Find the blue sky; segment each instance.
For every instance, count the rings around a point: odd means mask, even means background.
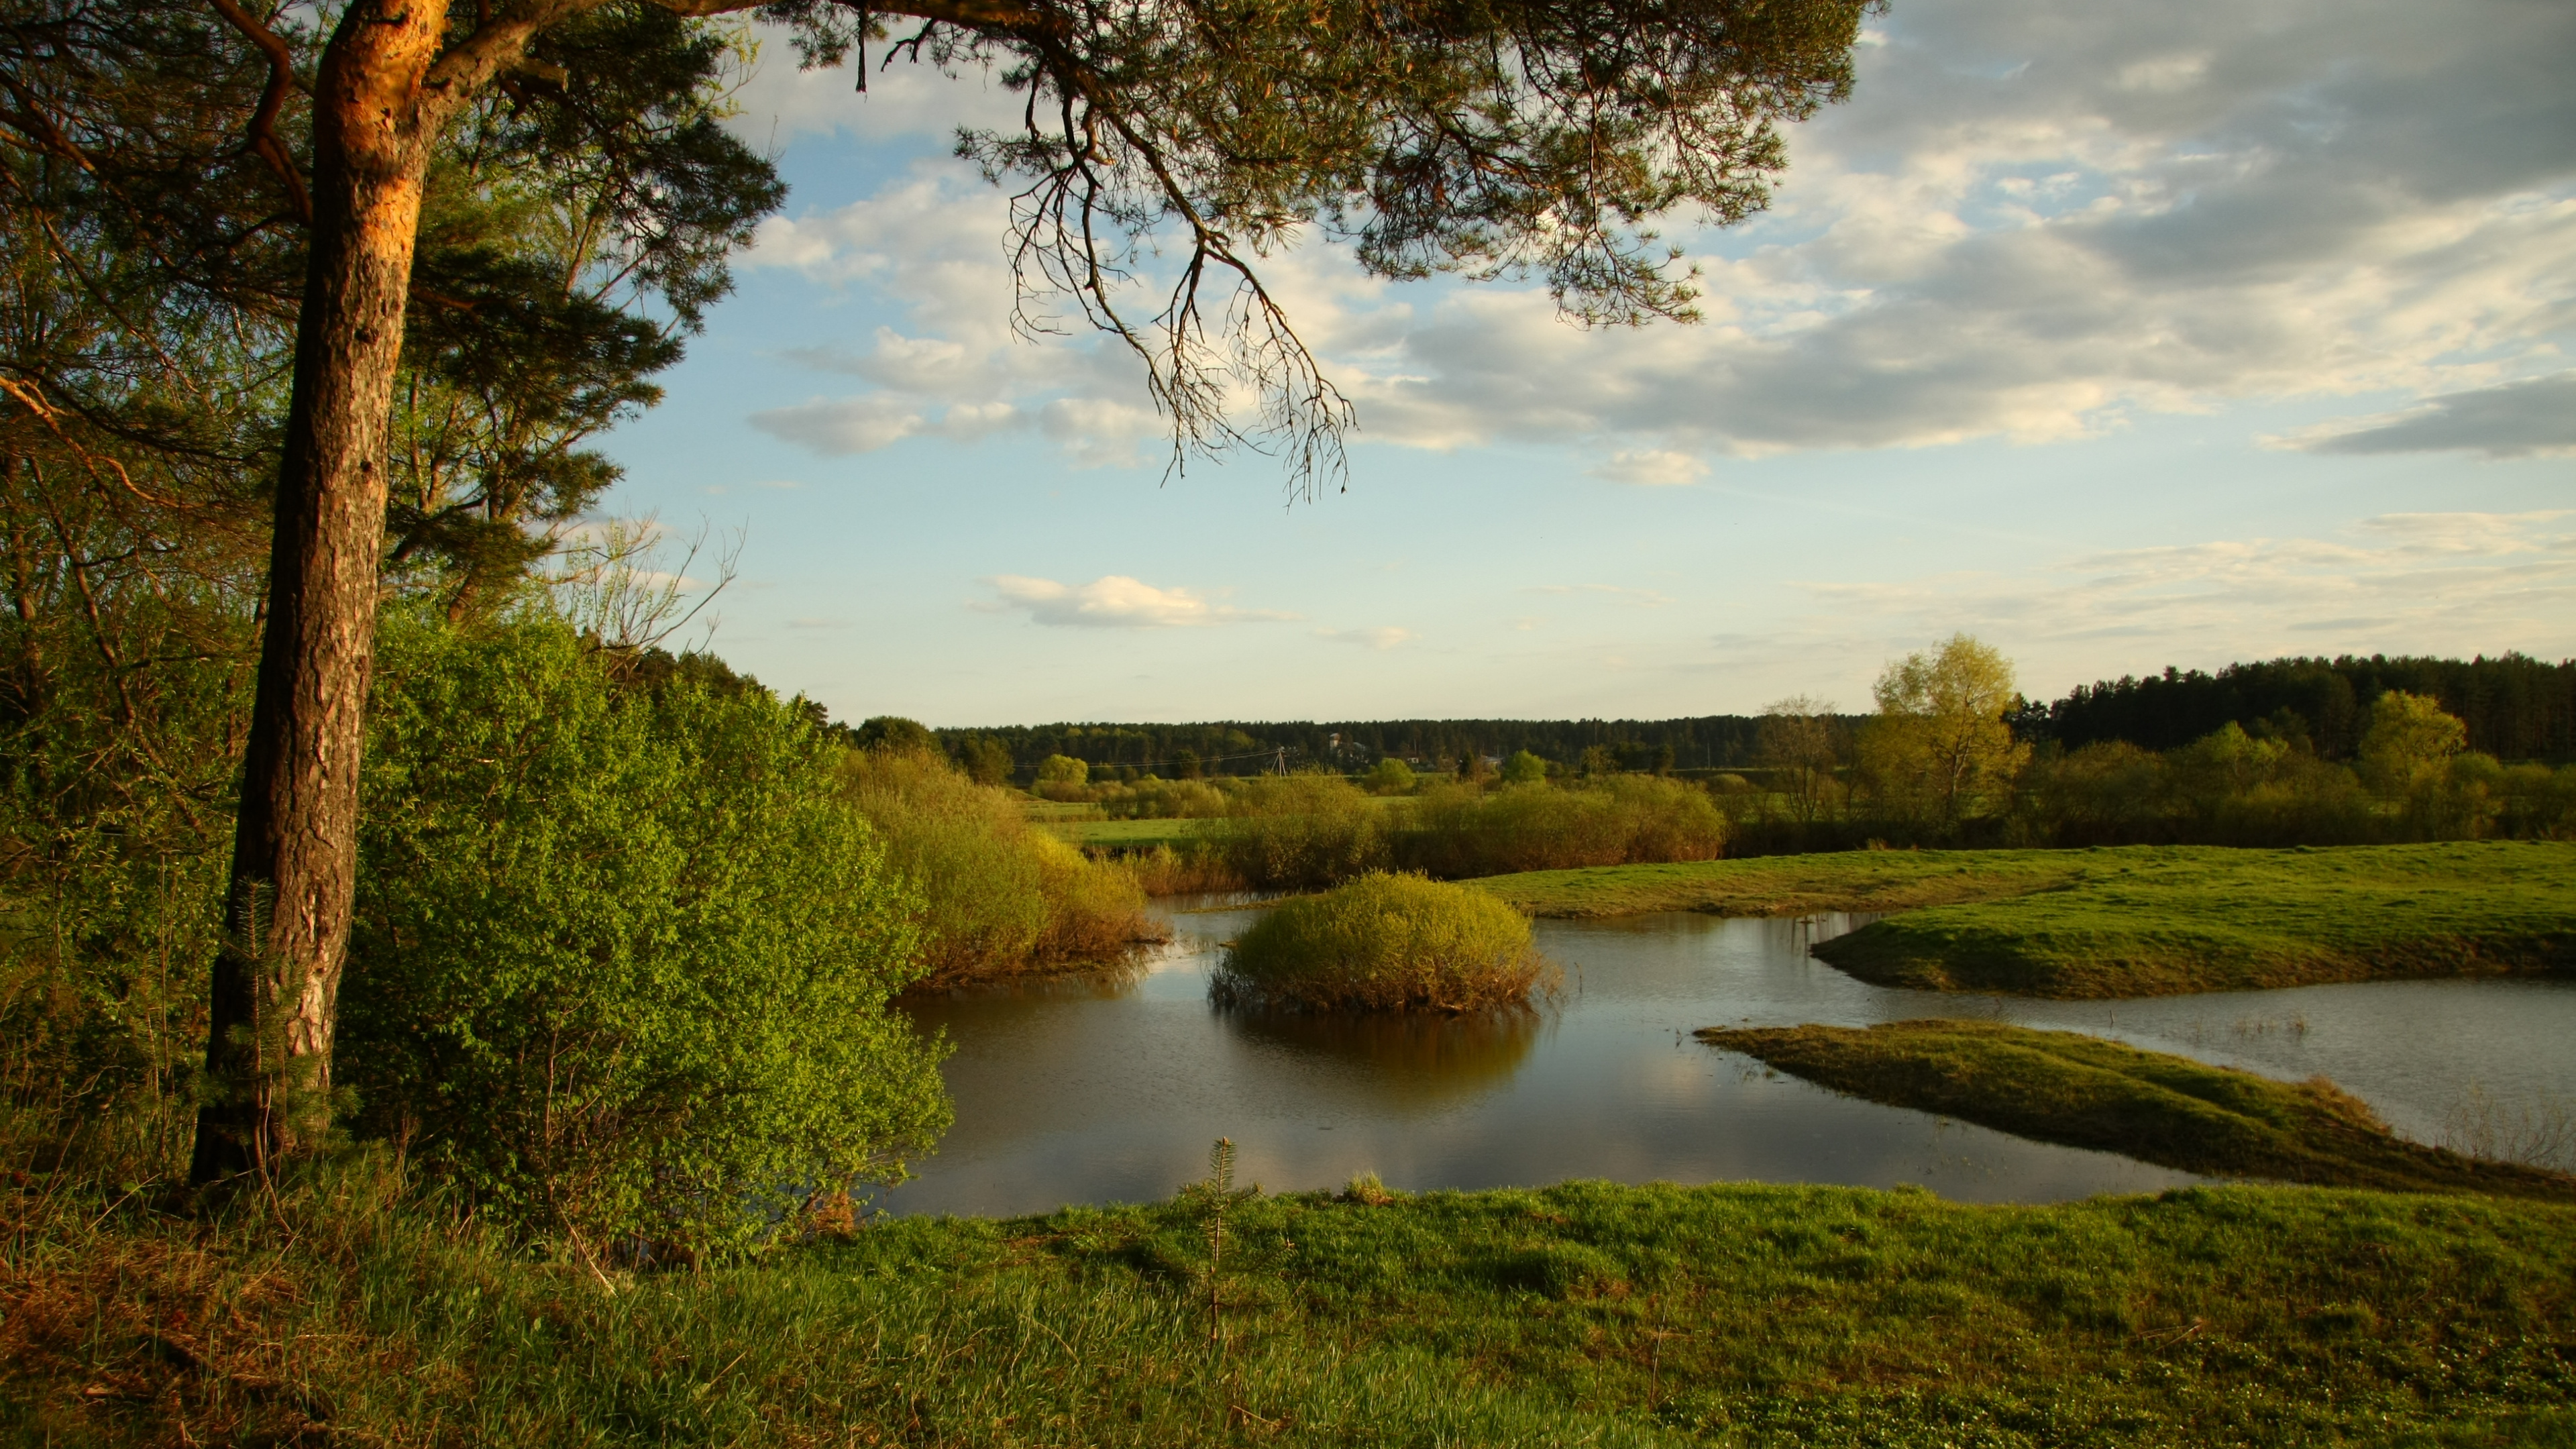
[[[847,719],[894,712],[945,726],[1073,719],[1662,716],[1751,710],[1794,693],[1861,707],[1883,661],[1964,628],[2003,648],[2034,696],[2126,672],[2301,652],[2576,653],[2576,10],[2562,0],[2176,0],[2122,7],[2072,0],[1902,0],[1869,23],[1855,99],[1799,129],[1773,211],[1725,233],[1671,225],[1706,273],[1703,324],[1585,333],[1527,285],[1380,284],[1322,245],[1275,258],[1268,275],[1359,412],[1346,489],[1291,505],[1277,464],[1254,455],[1165,479],[1159,431],[1132,364],[1091,338],[1014,339],[1001,198],[946,152],[954,127],[1009,116],[984,79],[898,67],[856,97],[847,71],[799,74],[781,43],[742,92],[741,133],[776,152],[792,189],[657,408],[606,439],[628,476],[609,506],[673,530],[741,531],[740,576],[714,607],[718,653]]]

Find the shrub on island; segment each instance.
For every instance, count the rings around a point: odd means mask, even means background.
[[[1487,893],[1414,875],[1370,872],[1324,894],[1284,902],[1252,926],[1231,946],[1211,986],[1219,1003],[1317,1010],[1424,1010],[1448,1012],[1526,1004],[1534,991],[1551,991],[1562,974],[1534,948],[1528,919]]]

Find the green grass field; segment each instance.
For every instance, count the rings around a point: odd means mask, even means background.
[[[2100,857],[2149,853],[2140,848],[2130,851],[2080,852],[2049,850],[1973,851],[1860,851],[1652,865],[1605,866],[1493,876],[1472,882],[1533,915],[1552,918],[1600,918],[1665,911],[1696,911],[1729,916],[1798,915],[1830,910],[1887,911],[2024,894],[2065,884],[2100,866]]]
[[[1014,1220],[892,1220],[748,1265],[617,1276],[513,1255],[464,1223],[392,1207],[355,1173],[336,1185],[245,1197],[214,1221],[25,1184],[0,1196],[0,1439],[23,1444],[706,1445],[1546,1445],[1941,1446],[2568,1445],[2576,1441],[2576,1208],[2480,1197],[2241,1187],[2030,1208],[1959,1206],[1918,1191],[1601,1185],[1399,1197],[1375,1206],[1320,1194],[1236,1200],[1227,1216],[1223,1273],[1209,1279],[1206,1199]]]
[[[1842,1092],[1885,1104],[1944,1114],[2034,1139],[2112,1151],[2199,1174],[2406,1191],[2477,1191],[2576,1202],[2576,1178],[2524,1166],[2483,1162],[2395,1137],[2364,1104],[2323,1080],[2293,1084],[2076,1034],[1981,1022],[1925,1020],[1858,1028],[1703,1029],[1698,1039]]]
[[[1161,845],[1180,850],[1199,840],[1208,820],[1167,818],[1163,819],[1100,819],[1069,821],[1049,826],[1073,844],[1088,848],[1094,847],[1119,851],[1150,851]]]
[[[1596,916],[1675,908],[1754,916],[1836,910],[1905,912],[1819,946],[1817,955],[1865,980],[1893,986],[2079,998],[2111,998],[2389,978],[2560,971],[2576,967],[2576,843],[2484,842],[2281,850],[2146,846],[2084,851],[1862,852],[1500,876],[1477,883],[1538,916]]]

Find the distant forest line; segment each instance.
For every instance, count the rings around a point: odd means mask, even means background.
[[[2553,663],[2511,653],[2465,660],[2424,657],[2287,658],[2229,665],[2217,671],[2177,670],[2080,686],[2051,704],[2030,703],[2012,717],[2018,736],[2067,749],[2119,739],[2152,751],[2176,748],[2233,722],[2254,733],[2301,740],[2325,759],[2352,757],[2372,701],[2392,690],[2433,696],[2468,727],[2468,748],[2507,760],[2576,761],[2576,659]],[[936,730],[951,754],[980,738],[999,742],[1023,773],[1051,754],[1063,754],[1094,765],[1167,775],[1192,768],[1208,774],[1253,774],[1279,764],[1357,769],[1390,755],[1426,766],[1441,766],[1472,754],[1501,758],[1524,749],[1551,760],[1573,762],[1595,747],[1613,752],[1623,769],[1695,772],[1743,769],[1756,764],[1759,715],[1714,715],[1657,720],[1422,719],[1361,721],[1222,721],[1182,724],[1100,722]],[[1852,726],[1865,716],[1838,716]]]

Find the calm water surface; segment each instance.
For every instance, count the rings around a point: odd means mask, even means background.
[[[1870,918],[1726,920],[1691,913],[1537,925],[1540,946],[1567,968],[1567,992],[1554,1010],[1519,1020],[1257,1018],[1214,1010],[1206,1000],[1207,972],[1250,911],[1174,914],[1174,945],[1118,980],[1065,981],[907,1002],[924,1028],[944,1028],[957,1049],[944,1068],[958,1118],[938,1152],[884,1202],[891,1211],[1016,1214],[1076,1203],[1152,1200],[1203,1174],[1208,1143],[1221,1134],[1238,1142],[1241,1178],[1273,1190],[1332,1188],[1367,1170],[1406,1190],[1542,1185],[1572,1178],[1697,1183],[1724,1180],[1925,1186],[1955,1200],[2036,1202],[2186,1184],[2200,1179],[2110,1154],[2044,1145],[1922,1113],[1845,1099],[1688,1038],[1705,1025],[1863,1024],[1925,1016],[1977,1016],[2084,1031],[2290,1079],[2324,1073],[2370,1102],[2397,1130],[2429,1140],[2472,1086],[2507,1102],[2576,1096],[2576,983],[2529,981],[2383,983],[2119,1002],[2065,1003],[1894,990],[1858,982],[1807,955],[1810,945]]]

